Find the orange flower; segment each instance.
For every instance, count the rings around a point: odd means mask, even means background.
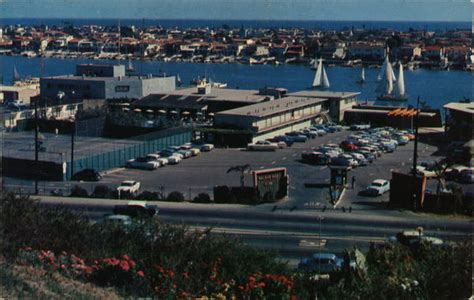
[[[144,272],[142,270],[138,270],[140,271],[137,271],[137,275],[141,277],[144,277]]]

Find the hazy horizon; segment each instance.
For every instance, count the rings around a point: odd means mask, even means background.
[[[163,0],[159,1],[149,0],[138,0],[133,2],[124,0],[15,0],[0,0],[0,15],[7,19],[24,18],[93,19],[97,18],[106,19],[143,19],[190,20],[251,20],[274,21],[358,21],[455,22],[470,22],[472,18],[471,12],[472,2],[465,0],[417,0],[413,1],[401,0],[258,0]]]

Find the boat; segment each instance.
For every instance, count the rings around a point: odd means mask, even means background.
[[[362,67],[360,77],[358,81],[357,82],[357,83],[362,84],[364,83],[366,79],[365,78],[365,71],[364,67]]]
[[[403,66],[401,62],[399,62],[399,76],[398,81],[395,80],[393,69],[387,58],[386,61],[388,62],[385,66],[385,75],[380,82],[379,86],[376,90],[381,93],[377,98],[378,100],[385,101],[407,101],[406,93],[405,89],[404,78]],[[395,89],[394,86],[395,82],[397,83]]]
[[[318,66],[318,59],[316,58],[312,60],[311,65],[311,69],[313,70],[317,70]]]
[[[318,66],[316,72],[315,77],[313,81],[312,88],[318,88],[327,89],[331,86],[330,85],[325,69],[323,65],[323,60],[319,58]]]
[[[131,59],[129,59],[128,62],[128,66],[126,71],[129,73],[133,73],[134,71],[135,70],[131,61]]]
[[[182,82],[179,74],[177,74],[176,79],[176,84],[179,86],[181,86]]]
[[[21,81],[21,78],[16,68],[16,66],[14,66],[13,71],[13,83]]]

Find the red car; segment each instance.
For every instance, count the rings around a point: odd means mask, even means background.
[[[352,143],[347,141],[343,141],[340,145],[343,150],[348,151],[354,151],[358,149],[358,145],[357,147],[356,145]]]

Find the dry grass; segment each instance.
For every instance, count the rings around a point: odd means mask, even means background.
[[[114,289],[110,288],[98,288],[92,284],[70,279],[65,277],[58,273],[50,273],[40,268],[36,268],[29,266],[12,265],[0,259],[0,299],[15,299],[19,298],[32,299],[104,299],[111,300],[120,298]]]

